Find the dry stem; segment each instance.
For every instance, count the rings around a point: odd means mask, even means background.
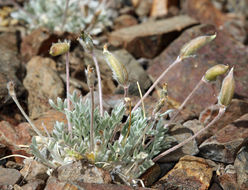
[[[96,68],[98,83],[99,100],[100,114],[101,117],[103,117],[103,103],[102,92],[101,77],[99,65],[96,57],[93,51],[92,52],[92,57],[95,64]]]

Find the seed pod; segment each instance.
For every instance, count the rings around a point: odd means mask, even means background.
[[[216,65],[207,70],[204,76],[204,79],[207,81],[215,81],[217,77],[218,76],[224,74],[228,71],[229,67],[228,65],[221,64],[217,64],[219,65]]]
[[[222,83],[222,85],[220,93],[218,99],[218,104],[225,107],[229,105],[231,102],[232,98],[234,94],[235,87],[235,83],[233,73],[233,67],[228,74],[224,79]]]
[[[64,54],[68,52],[70,48],[70,42],[66,41],[62,42],[60,42],[52,44],[51,48],[50,49],[49,54],[53,56],[56,56]]]
[[[11,97],[16,96],[15,89],[15,83],[13,81],[9,81],[7,84],[7,87],[9,94]]]
[[[81,37],[79,38],[78,39],[79,43],[83,46],[84,50],[89,51],[87,52],[92,52],[93,50],[94,44],[93,46],[93,41],[90,35],[84,31],[81,33]]]
[[[95,79],[95,73],[93,68],[88,65],[87,70],[85,71],[87,78],[87,83],[89,87],[89,88],[93,88],[94,87]]]
[[[128,86],[128,74],[126,69],[124,65],[120,62],[117,59],[112,53],[107,50],[107,46],[105,45],[104,44],[103,54],[105,59],[107,63],[111,69],[113,73],[113,77],[120,85],[124,86]]]
[[[194,39],[184,45],[181,50],[179,56],[182,60],[183,59],[194,55],[198,49],[199,49],[210,42],[214,39],[216,38],[216,34],[209,36],[201,36]]]

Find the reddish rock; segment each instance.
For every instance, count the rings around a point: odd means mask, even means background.
[[[246,146],[239,152],[236,159],[235,160],[234,165],[237,172],[237,182],[239,186],[240,190],[247,190],[248,188],[248,147]]]
[[[217,26],[221,26],[227,19],[226,15],[216,8],[215,7],[212,3],[211,0],[188,0],[186,3],[186,7],[185,7],[188,14],[194,18],[195,18],[200,21],[202,22],[200,23],[214,24]]]
[[[48,174],[47,173],[48,167],[47,167],[39,162],[36,161],[31,159],[27,159],[23,162],[25,162],[25,164],[21,171],[20,172],[25,178],[27,181],[39,179],[42,180],[46,180],[48,178]]]
[[[184,16],[178,16],[168,19],[147,22],[137,25],[126,28],[121,29],[113,32],[109,35],[109,42],[114,46],[121,46],[128,50],[135,57],[141,57],[152,58],[159,54],[163,48],[171,42],[178,36],[179,32],[185,28],[193,25],[197,23],[195,20],[187,16],[183,15]]]
[[[200,142],[202,142],[214,134],[219,130],[223,128],[227,125],[234,121],[243,115],[247,113],[248,113],[248,102],[243,100],[233,99],[231,103],[226,110],[226,111],[223,117],[215,124],[208,130],[204,131],[198,138],[200,139]],[[200,122],[205,126],[210,122],[217,116],[219,108],[215,105],[211,105],[202,111],[199,118]]]
[[[53,189],[60,190],[82,190],[80,189],[89,190],[133,190],[133,187],[121,185],[107,184],[103,184],[85,183],[82,182],[78,183],[73,183],[60,181],[54,177],[53,178],[52,176],[48,179],[47,184],[44,190],[55,190]],[[149,188],[146,188],[138,187],[134,189],[141,190],[149,190]]]
[[[114,20],[114,26],[115,30],[128,27],[135,25],[138,23],[135,17],[134,17],[130,15],[122,15],[118,17]]]
[[[56,110],[49,110],[41,115],[38,119],[34,121],[35,126],[47,137],[46,132],[42,124],[42,122],[45,126],[48,132],[51,134],[53,130],[54,125],[56,122],[56,121],[65,123],[66,125],[67,121],[65,114]]]
[[[56,102],[57,97],[63,97],[64,93],[64,85],[58,74],[54,71],[56,64],[52,59],[36,56],[31,59],[27,64],[27,74],[23,82],[25,87],[29,91],[28,100],[29,115],[31,119],[38,118],[42,113],[47,111],[51,109],[51,108],[48,102],[49,98]]]
[[[1,143],[7,146],[12,152],[12,154],[19,154],[29,156],[29,154],[27,154],[27,150],[21,148],[17,145],[29,145],[31,142],[31,128],[29,124],[27,123],[22,123],[15,127],[11,125],[7,122],[5,121],[1,121],[0,124],[0,143]],[[18,162],[22,162],[23,158],[15,157],[15,160]]]
[[[230,15],[223,13],[223,11],[218,10],[213,4],[211,0],[189,0],[187,1],[186,2],[185,11],[193,18],[194,18],[204,24],[210,24],[214,25],[219,28],[224,30],[230,34],[232,35],[232,37],[242,42],[245,42],[246,36],[246,29],[245,16],[240,16],[240,14],[230,14]],[[232,2],[231,4],[235,5],[242,4],[238,2],[244,2],[246,1],[238,1],[236,2]],[[226,7],[230,7],[230,5],[226,5],[232,1],[227,1],[224,9],[226,9]],[[240,6],[246,7],[244,4]],[[231,8],[232,10],[235,8]]]
[[[58,42],[58,39],[75,39],[76,37],[68,33],[56,34],[55,33],[51,34],[46,28],[39,28],[37,29],[32,31],[29,35],[25,36],[22,40],[21,47],[21,54],[24,61],[27,62],[33,57],[37,55],[46,56],[48,56],[50,47],[52,44]]]
[[[217,175],[219,182],[220,186],[225,190],[231,190],[238,189],[237,180],[237,173],[233,165],[228,165],[224,168],[219,168],[216,173],[217,173]]]
[[[226,163],[233,163],[235,159],[236,153],[237,148],[241,145],[245,138],[248,137],[248,127],[247,129],[248,121],[248,114],[245,114],[237,120],[220,130],[213,136],[208,139],[201,144],[199,148],[200,148],[200,155],[206,158],[216,161]]]
[[[161,80],[160,84],[168,83],[168,90],[169,96],[181,103],[190,93],[208,69],[212,66],[220,63],[228,65],[231,67],[234,66],[234,75],[236,83],[235,93],[247,97],[248,93],[248,85],[245,84],[248,79],[248,67],[247,62],[248,48],[231,38],[225,31],[217,31],[217,38],[212,42],[199,50],[195,58],[188,58],[176,66]],[[212,34],[216,32],[216,28],[208,25],[200,25],[187,30],[167,48],[167,49],[151,62],[151,66],[148,68],[148,72],[154,79],[158,78],[163,71],[175,60],[182,46],[195,37],[208,34]],[[207,84],[203,84],[185,107],[193,113],[198,115],[204,108],[215,103],[216,101],[219,90]]]
[[[140,178],[143,182],[145,186],[145,187],[149,187],[155,183],[153,182],[156,182],[161,174],[161,169],[159,165],[157,164],[155,164],[146,171],[144,172],[146,173],[142,174]]]
[[[183,156],[179,161],[172,170],[159,180],[159,181],[155,186],[155,188],[163,190],[177,189],[198,190],[207,190],[210,185],[210,183],[212,176],[212,168],[210,167],[205,159],[192,156]]]
[[[59,180],[62,181],[80,182],[89,183],[110,183],[112,180],[110,174],[106,171],[91,164],[84,160],[78,160],[80,161],[73,162],[73,163],[61,166],[57,169],[58,177]]]

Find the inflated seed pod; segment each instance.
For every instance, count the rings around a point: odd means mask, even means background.
[[[235,87],[235,83],[233,73],[233,67],[228,74],[224,79],[222,83],[222,85],[220,93],[218,99],[218,104],[225,107],[229,105],[230,104],[234,94]]]
[[[85,71],[87,78],[87,83],[89,87],[90,88],[94,87],[95,79],[95,73],[93,68],[88,65],[87,70]]]
[[[113,73],[113,77],[120,85],[124,86],[128,86],[128,74],[126,69],[124,65],[120,62],[118,60],[112,53],[107,50],[107,46],[105,45],[104,44],[103,54],[105,59],[107,63],[111,69]]]
[[[205,45],[209,43],[214,39],[216,38],[216,34],[208,36],[201,36],[194,39],[193,39],[187,43],[183,46],[180,52],[179,57],[182,59],[192,56],[196,53],[196,51]]]
[[[64,54],[68,52],[70,48],[70,42],[66,41],[63,42],[53,43],[50,49],[49,54],[53,56],[56,56]]]
[[[207,81],[215,81],[217,77],[217,76],[225,74],[228,71],[229,67],[228,65],[221,64],[217,64],[219,65],[216,65],[207,70],[204,76],[204,79]]]

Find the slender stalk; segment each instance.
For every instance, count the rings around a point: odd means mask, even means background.
[[[125,86],[123,87],[124,89],[124,97],[125,99],[128,95],[128,87],[130,86]]]
[[[39,130],[37,127],[36,129],[36,127],[27,115],[21,106],[16,96],[16,94],[14,90],[14,84],[11,80],[9,83],[8,81],[7,87],[10,95],[14,101],[21,112],[22,114],[31,126],[33,130],[37,133],[38,136],[43,137],[43,136]]]
[[[140,86],[138,81],[137,80],[137,84],[139,92],[141,99],[141,101],[143,97]],[[146,116],[144,104],[144,101],[142,101],[143,117],[145,118]]]
[[[66,0],[66,5],[64,13],[63,18],[61,29],[62,32],[64,29],[65,23],[66,25],[67,15],[69,3],[70,0]]]
[[[93,152],[94,150],[94,122],[93,124],[94,120],[94,88],[92,87],[90,87],[91,103],[91,108],[90,123],[90,151]]]
[[[67,109],[70,111],[71,110],[70,105],[70,101],[69,94],[70,96],[69,87],[70,87],[69,84],[70,83],[69,80],[69,50],[66,54],[66,91],[67,105]],[[70,134],[72,133],[72,129],[70,121],[70,119],[71,118],[67,117],[68,125],[68,130]]]
[[[92,57],[95,64],[97,74],[98,84],[99,99],[100,115],[102,118],[103,116],[103,103],[102,92],[101,77],[99,65],[96,57],[93,51],[92,52]]]
[[[191,92],[183,102],[177,110],[176,112],[170,120],[168,124],[167,124],[168,126],[171,122],[175,121],[174,120],[178,115],[184,107],[186,104],[190,99],[199,87],[204,83],[205,83],[205,82],[204,78],[202,78]]]
[[[221,106],[219,109],[219,112],[217,116],[204,128],[200,130],[192,136],[191,137],[187,139],[175,146],[158,155],[158,156],[153,159],[153,162],[155,162],[159,160],[161,158],[165,156],[174,151],[183,146],[189,142],[194,139],[203,132],[208,129],[214,124],[222,117],[225,112],[225,110],[226,108]]]
[[[170,70],[172,68],[179,63],[182,59],[178,56],[176,60],[161,74],[153,84],[144,95],[142,99],[140,100],[139,101],[134,107],[132,111],[135,111],[142,102],[150,93],[157,85],[161,80]]]

